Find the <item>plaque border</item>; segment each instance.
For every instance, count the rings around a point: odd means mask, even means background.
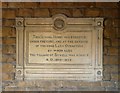
[[[16,18],[16,77],[15,77],[17,80],[32,79],[32,76],[30,75],[29,74],[26,78],[26,74],[29,72],[30,69],[28,67],[28,71],[26,68],[25,65],[25,61],[26,57],[24,52],[25,50],[24,46],[25,47],[26,47],[24,42],[26,42],[25,39],[25,29],[28,29],[30,27],[37,27],[37,28],[41,27],[39,26],[44,24],[49,30],[49,27],[53,27],[52,26],[53,21],[52,18]],[[75,18],[68,18],[66,17],[67,22],[67,26],[71,26],[70,27],[68,30],[71,32],[73,30],[70,30],[74,26],[76,25],[76,26],[81,24],[82,26],[87,25],[88,27],[88,28],[86,28],[89,32],[89,27],[92,28],[94,31],[95,32],[94,35],[97,39],[93,42],[97,42],[96,43],[94,47],[96,50],[95,54],[98,54],[93,56],[95,56],[95,61],[93,65],[94,65],[92,77],[90,80],[90,81],[96,81],[102,80],[103,67],[102,63],[103,65],[103,45],[102,47],[103,43],[103,20],[105,19],[101,18],[76,18],[80,20],[78,21],[77,19],[75,23],[74,20],[75,22]],[[75,79],[76,81],[76,78],[70,78],[74,80]],[[54,79],[53,76],[52,78],[48,78],[50,79]],[[94,62],[94,57],[92,59]],[[35,21],[32,23],[30,22]],[[89,81],[88,79],[84,79],[87,80]],[[41,21],[41,22],[39,21],[40,19]],[[83,29],[82,29],[83,31],[85,30]],[[31,78],[28,77],[31,76]],[[33,79],[35,78],[34,76]],[[48,79],[47,76],[46,78]],[[55,78],[58,79],[60,78]],[[80,80],[82,79],[77,79]],[[89,67],[88,69],[90,69]],[[35,70],[37,70],[36,68]],[[42,77],[41,78],[42,80]]]

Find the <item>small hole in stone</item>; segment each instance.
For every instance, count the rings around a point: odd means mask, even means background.
[[[101,71],[97,71],[97,74],[100,75],[101,75]]]
[[[18,26],[22,25],[22,23],[23,22],[19,21],[17,23]]]
[[[100,21],[96,23],[98,24],[96,25],[101,26],[101,22]]]

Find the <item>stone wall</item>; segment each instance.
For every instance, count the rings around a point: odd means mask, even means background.
[[[14,2],[9,3],[5,2],[7,3],[2,3],[2,27],[3,25],[2,32],[2,37],[0,37],[1,42],[2,40],[2,45],[0,42],[0,50],[2,53],[2,75],[3,91],[14,91],[19,90],[35,91],[39,90],[44,91],[49,90],[54,90],[59,91],[63,90],[63,91],[67,90],[78,91],[86,91],[84,90],[91,91],[117,91],[118,89],[118,75],[119,77],[118,70],[118,47],[120,47],[120,45],[118,45],[118,39],[120,42],[120,35],[118,34],[118,30],[120,27],[118,24],[120,21],[120,19],[118,15],[118,3],[97,3],[93,2],[85,3],[31,3],[33,2],[27,3],[22,3],[16,2],[18,3],[12,3]],[[104,40],[103,49],[104,47],[103,56],[104,54],[103,61],[103,72],[104,78],[103,76],[103,81],[94,82],[76,81],[41,81],[43,80],[37,81],[16,81],[15,78],[16,57],[16,39],[15,18],[18,17],[23,17],[21,18],[30,17],[34,18],[45,17],[51,17],[55,14],[60,14],[60,13],[64,14],[68,17],[74,17],[76,18],[81,17],[79,18],[86,17],[103,17],[104,19],[104,35],[103,33]]]

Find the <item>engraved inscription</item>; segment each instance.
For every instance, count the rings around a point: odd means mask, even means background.
[[[52,32],[29,32],[29,62],[32,63],[50,63],[60,62],[61,63],[75,63],[82,64],[91,63],[91,43],[92,45],[91,36],[91,31],[87,32],[70,32],[72,33],[67,32],[63,34],[56,34]]]

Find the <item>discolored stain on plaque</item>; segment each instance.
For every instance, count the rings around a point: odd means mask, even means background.
[[[103,36],[102,38],[103,30],[103,18],[67,18],[65,15],[59,14],[57,15],[56,15],[51,18],[16,18],[17,41],[17,58],[16,75],[16,79],[25,79],[23,80],[33,79],[52,80],[50,79],[57,80],[80,80],[95,81],[102,80],[102,72],[103,68],[102,63],[102,42]]]

